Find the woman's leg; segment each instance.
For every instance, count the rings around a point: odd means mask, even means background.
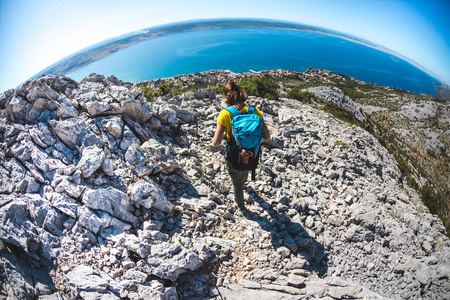
[[[247,170],[235,170],[228,161],[226,165],[231,178],[233,183],[234,192],[235,200],[239,208],[241,209],[245,208],[244,203],[244,197],[243,186],[244,184],[247,180],[249,171]]]

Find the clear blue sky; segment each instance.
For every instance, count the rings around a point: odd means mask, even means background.
[[[434,73],[446,82],[450,84],[450,0],[293,0],[228,0],[224,1],[206,0],[166,0],[162,1],[140,0],[0,0],[0,92],[16,86],[53,63],[75,52],[100,41],[135,30],[162,24],[193,19],[233,17],[267,18],[292,21],[309,25],[318,26],[357,36],[392,50],[412,60]]]

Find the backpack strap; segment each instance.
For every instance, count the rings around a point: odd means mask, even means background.
[[[239,115],[241,115],[241,112],[239,110],[232,106],[228,107],[224,109],[226,110],[232,114],[234,118],[235,117]]]
[[[224,109],[228,111],[228,112],[232,114],[233,118],[239,115],[241,115],[241,112],[239,110],[232,106],[231,106]],[[228,141],[225,142],[227,143],[225,143],[228,148]],[[226,133],[226,128],[225,131]]]
[[[247,114],[255,114],[256,109],[255,108],[254,106],[249,106],[247,112]]]

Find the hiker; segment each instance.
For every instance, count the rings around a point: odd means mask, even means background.
[[[231,111],[243,114],[250,113],[249,109],[262,120],[262,137],[265,141],[270,140],[270,134],[264,121],[262,113],[258,108],[250,107],[244,103],[247,99],[247,95],[241,87],[235,83],[234,79],[230,79],[224,89],[224,94],[226,98],[227,109],[223,109],[220,113],[217,120],[217,125],[213,141],[214,147],[219,147],[222,140],[227,140],[227,148],[232,140],[232,121],[235,116]],[[249,170],[243,170],[233,167],[230,157],[235,156],[236,155],[230,153],[230,148],[229,151],[225,151],[226,166],[233,183],[235,202],[240,210],[245,210],[244,201],[243,185],[248,178]],[[246,164],[249,158],[244,158]],[[259,156],[259,152],[257,157],[253,159],[257,160]]]

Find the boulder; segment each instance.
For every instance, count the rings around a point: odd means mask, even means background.
[[[76,168],[81,171],[81,175],[86,178],[88,178],[93,175],[94,172],[101,167],[102,164],[105,157],[104,151],[96,146],[95,145],[88,147],[83,149],[82,156]]]
[[[100,292],[106,292],[109,285],[107,281],[103,279],[90,267],[86,265],[79,265],[73,270],[68,273],[67,276],[70,285],[76,288],[77,291]]]
[[[106,119],[103,119],[101,123],[104,130],[110,134],[116,139],[118,139],[122,136],[122,132],[124,123],[120,117],[110,117]]]
[[[32,242],[37,243],[39,241],[36,227],[28,217],[27,202],[25,197],[21,199],[17,199],[1,207],[0,208],[0,240],[1,240],[14,245],[22,249],[26,252],[30,251],[29,247]]]
[[[159,110],[156,116],[161,122],[162,124],[167,125],[173,126],[177,126],[178,124],[177,114],[175,110],[166,105],[161,105],[160,107],[159,105]]]
[[[140,177],[151,174],[156,166],[156,161],[149,161],[141,147],[136,144],[132,144],[134,145],[129,146],[125,154],[125,159],[127,163],[137,174]]]
[[[125,151],[132,145],[134,144],[141,145],[141,143],[139,140],[128,126],[125,125],[124,128],[122,137],[122,141],[120,143],[120,148]]]
[[[178,244],[171,244],[163,242],[163,243],[153,246],[150,255],[147,259],[147,263],[151,266],[151,273],[156,276],[165,279],[176,281],[179,275],[189,270],[195,271],[201,266],[201,262],[198,256],[189,250]]]
[[[79,145],[80,134],[87,129],[85,125],[82,122],[75,118],[70,118],[63,120],[58,121],[56,120],[50,120],[49,123],[53,130],[61,141],[70,148],[73,149]]]
[[[130,189],[129,194],[132,201],[147,208],[153,207],[161,211],[172,214],[175,208],[172,204],[166,197],[163,189],[154,182],[150,180],[146,181],[144,180],[140,180],[133,185]]]
[[[6,105],[6,110],[5,110],[8,117],[11,121],[18,122],[23,122],[26,118],[27,113],[29,112],[32,106],[32,104],[28,102],[24,99],[22,97],[16,96],[12,96],[8,101]]]
[[[101,210],[109,213],[113,216],[118,218],[118,219],[136,224],[140,221],[136,218],[132,212],[133,210],[130,204],[128,203],[126,194],[112,187],[107,187],[109,188],[88,189],[83,193],[82,200],[89,208],[96,210]]]

